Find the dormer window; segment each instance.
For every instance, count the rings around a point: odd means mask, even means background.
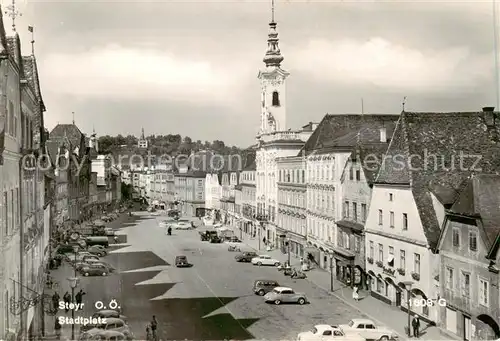
[[[272,95],[272,106],[278,107],[280,106],[280,102],[279,95],[278,91],[274,91]]]

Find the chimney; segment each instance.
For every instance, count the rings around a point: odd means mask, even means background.
[[[384,127],[380,128],[380,142],[386,143],[387,141],[387,134],[386,129],[387,128]]]
[[[484,112],[494,112],[495,107],[483,107],[482,110]]]

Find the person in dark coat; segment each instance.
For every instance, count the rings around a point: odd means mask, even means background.
[[[59,322],[59,319],[56,315],[54,328],[55,332],[56,336],[57,336],[57,340],[60,340],[61,338],[61,332],[62,326]]]
[[[67,313],[69,311],[68,304],[71,303],[71,294],[70,296],[69,292],[66,292],[63,297],[63,301],[64,301],[66,305],[65,312]]]
[[[414,317],[412,321],[413,332],[413,336],[417,338],[419,338],[419,334],[420,322],[418,315]]]
[[[57,312],[59,308],[59,303],[60,297],[58,293],[56,291],[52,296],[53,309]]]
[[[75,296],[75,300],[77,304],[81,304],[83,300],[83,296],[87,294],[81,289],[80,290]]]

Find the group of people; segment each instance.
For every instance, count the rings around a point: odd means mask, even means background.
[[[59,309],[59,305],[60,297],[58,293],[55,291],[52,297],[53,310],[57,313]],[[62,326],[59,322],[57,315],[56,314],[54,328],[57,339],[60,340],[61,336],[61,332]],[[63,301],[65,304],[65,312],[66,314],[69,310],[68,304],[72,302],[71,294],[67,291],[63,296]],[[83,302],[83,296],[87,294],[81,289],[75,295],[75,303],[80,304]]]

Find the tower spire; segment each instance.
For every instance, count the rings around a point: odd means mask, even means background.
[[[8,6],[7,7],[5,13],[7,15],[11,18],[12,22],[12,31],[16,32],[16,19],[18,16],[22,16],[22,12],[21,14],[16,8],[16,4],[15,0],[12,0],[11,4]]]
[[[34,27],[32,26],[28,26],[28,30],[31,34],[31,42],[32,52],[32,56],[36,55],[35,54],[34,46],[35,42],[34,35]]]
[[[72,124],[75,125],[75,113],[73,110],[72,115]]]
[[[265,56],[263,60],[267,67],[279,67],[284,58],[281,54],[279,47],[279,42],[278,33],[276,29],[277,25],[275,21],[275,0],[270,0],[272,1],[271,16],[271,21],[269,24],[270,29],[268,36],[268,47]]]

